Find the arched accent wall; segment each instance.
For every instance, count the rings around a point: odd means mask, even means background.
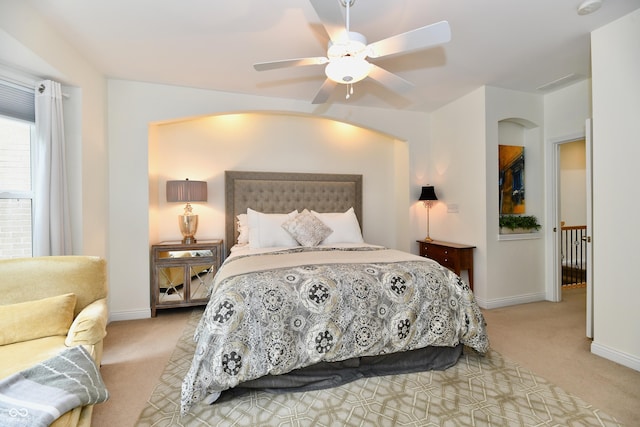
[[[158,157],[150,143],[156,138],[160,125],[177,125],[180,121],[206,117],[233,118],[231,112],[255,111],[286,119],[290,122],[289,131],[280,131],[286,141],[300,143],[310,132],[298,130],[298,123],[309,117],[325,120],[323,127],[339,129],[347,127],[360,128],[379,133],[394,140],[393,158],[396,181],[382,184],[395,189],[385,202],[393,210],[376,232],[389,236],[382,243],[391,242],[390,246],[409,251],[415,248],[411,242],[423,234],[408,195],[418,193],[422,181],[415,177],[429,173],[426,154],[429,138],[429,116],[425,113],[332,105],[315,106],[310,103],[189,88],[111,79],[107,81],[108,88],[109,224],[109,244],[110,306],[111,320],[119,320],[149,317],[149,246],[160,240],[161,222],[168,221],[167,230],[173,230],[175,212],[171,212],[166,220],[160,206],[159,178],[169,170],[158,171]],[[248,152],[234,164],[253,169],[262,166],[252,163],[259,157]],[[192,153],[191,162],[207,155],[218,160],[224,152],[219,150],[214,153]],[[335,161],[324,160],[323,168],[330,173],[336,169]],[[222,215],[222,205],[208,205],[212,215]],[[219,235],[216,230],[207,231],[204,224],[197,236],[215,235]],[[349,166],[358,165],[362,157],[351,155]],[[272,158],[285,159],[283,155],[271,149],[268,153]],[[364,224],[366,238],[376,228]],[[176,171],[177,177],[184,179],[184,172]],[[365,212],[365,222],[374,218]],[[210,193],[209,200],[215,201],[216,194]],[[219,131],[215,136],[223,139],[224,133]],[[312,159],[308,156],[300,161],[308,162]],[[252,123],[243,125],[250,131]],[[347,121],[358,126],[346,126]],[[371,198],[365,193],[365,203]],[[225,223],[216,219],[214,223]]]
[[[180,239],[176,217],[182,210],[182,205],[167,204],[164,189],[167,180],[180,179],[204,180],[208,182],[209,197],[206,203],[194,204],[194,209],[199,215],[198,239],[224,237],[224,170],[240,170],[327,173],[354,173],[363,175],[364,223],[364,237],[368,242],[396,248],[402,220],[398,220],[396,200],[404,200],[409,198],[408,153],[407,144],[386,134],[332,119],[315,117],[310,115],[263,112],[239,112],[162,122],[150,126],[149,141],[150,220],[149,231],[151,242]]]

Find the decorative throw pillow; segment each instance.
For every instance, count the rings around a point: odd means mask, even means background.
[[[0,341],[0,345],[4,345],[46,337],[59,335],[63,336],[67,334],[73,319],[77,299],[75,294],[70,293],[42,299],[7,305],[0,305]]]
[[[294,247],[299,246],[298,242],[286,231],[282,228],[282,224],[287,220],[298,215],[297,209],[287,214],[268,214],[248,209],[247,212],[249,228],[249,244],[250,248],[287,247]]]
[[[322,245],[344,243],[364,243],[360,227],[353,208],[351,208],[343,213],[319,213],[312,210],[311,212],[326,225],[334,231],[321,242]]]
[[[294,217],[289,219],[282,224],[282,227],[293,236],[300,245],[308,247],[316,246],[334,231],[306,209],[301,212],[301,213]]]

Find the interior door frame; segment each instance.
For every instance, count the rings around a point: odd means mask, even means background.
[[[546,238],[547,258],[547,274],[546,299],[553,302],[560,302],[562,299],[562,289],[561,248],[560,239],[561,235],[560,200],[560,147],[562,144],[585,139],[586,136],[584,132],[580,132],[562,136],[549,140],[548,148],[550,148],[548,160],[552,166],[549,170],[549,193],[548,198],[549,208],[547,218],[549,226],[547,228]]]
[[[592,160],[592,119],[588,118],[585,122],[585,127],[586,131],[585,140],[586,168],[586,228],[586,264],[586,335],[589,339],[594,337],[593,306],[593,291],[594,287],[593,276],[593,246],[592,242],[593,218],[593,192],[592,169],[593,165]]]
[[[562,298],[562,281],[560,233],[561,229],[560,208],[561,210],[560,195],[560,148],[562,144],[581,140],[585,140],[586,170],[586,206],[587,238],[591,240],[592,230],[592,214],[591,147],[591,119],[587,119],[585,123],[585,132],[572,134],[550,140],[552,163],[553,167],[551,171],[550,200],[550,213],[549,218],[552,224],[550,235],[549,262],[550,279],[547,288],[547,299],[554,302],[560,302]],[[593,303],[592,244],[588,240],[587,247],[587,287],[586,316],[586,336],[593,339]]]

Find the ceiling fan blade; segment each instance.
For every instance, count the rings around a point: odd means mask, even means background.
[[[414,87],[412,83],[376,65],[372,64],[372,67],[368,75],[368,76],[395,92],[400,93],[407,91]]]
[[[451,31],[448,21],[441,21],[436,23],[407,32],[390,37],[368,45],[368,56],[372,58],[376,58],[393,54],[431,47],[451,41]]]
[[[312,104],[321,104],[326,102],[337,84],[333,81],[327,78],[317,93],[312,102]]]
[[[254,64],[254,68],[258,71],[262,71],[281,68],[291,67],[296,66],[319,65],[325,64],[329,62],[328,58],[324,57],[310,57],[308,58],[303,58],[283,60],[274,61],[259,63]]]
[[[346,25],[337,0],[309,0],[324,26],[332,42],[343,40],[347,37]]]

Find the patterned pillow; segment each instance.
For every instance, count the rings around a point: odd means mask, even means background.
[[[316,246],[331,234],[334,231],[326,225],[319,219],[306,209],[295,217],[289,219],[282,224],[282,226],[301,245],[308,247]]]

